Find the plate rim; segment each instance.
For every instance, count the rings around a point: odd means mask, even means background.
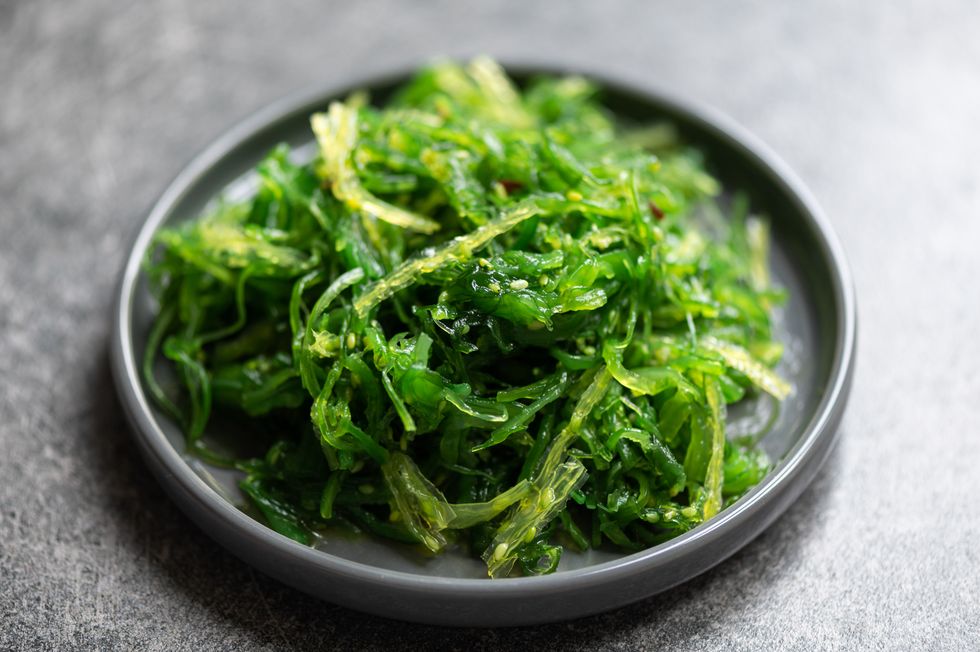
[[[295,114],[312,110],[355,89],[385,86],[406,78],[417,66],[407,66],[361,75],[343,75],[340,79],[297,91],[271,103],[234,124],[186,164],[153,203],[127,254],[116,292],[110,350],[112,376],[134,437],[158,480],[171,493],[178,491],[197,505],[209,520],[219,520],[256,546],[267,547],[334,575],[408,591],[443,592],[454,597],[482,597],[487,596],[532,598],[622,580],[710,545],[738,523],[762,517],[763,524],[726,554],[691,575],[656,590],[665,590],[715,566],[757,536],[784,512],[810,482],[838,439],[838,424],[844,409],[853,376],[857,336],[857,309],[853,278],[841,245],[823,210],[795,172],[759,139],[721,111],[666,90],[656,84],[586,67],[523,60],[518,63],[501,63],[508,72],[526,76],[532,74],[580,74],[613,91],[678,114],[732,146],[764,172],[796,206],[799,215],[809,222],[830,272],[837,324],[830,378],[823,395],[797,442],[764,480],[741,499],[709,521],[672,540],[617,559],[549,575],[492,580],[435,576],[380,568],[296,543],[249,516],[219,495],[194,472],[161,430],[142,385],[133,347],[133,305],[144,256],[154,234],[199,178],[250,138]],[[793,494],[774,514],[762,515],[793,484]],[[189,514],[203,531],[215,536],[201,520]],[[187,512],[182,499],[175,500]],[[603,610],[600,606],[586,613]]]

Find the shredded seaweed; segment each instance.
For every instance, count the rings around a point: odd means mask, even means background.
[[[218,202],[198,218],[159,232],[146,264],[161,305],[143,366],[148,389],[160,407],[183,422],[190,448],[208,460],[236,465],[244,474],[241,486],[257,516],[283,535],[307,544],[338,523],[438,552],[455,545],[483,558],[492,577],[553,572],[564,547],[642,549],[681,534],[715,515],[763,479],[771,463],[756,444],[726,439],[726,405],[767,394],[785,400],[792,387],[773,370],[783,350],[773,333],[770,310],[785,298],[770,282],[768,224],[750,213],[744,196],[722,196],[699,151],[681,141],[669,125],[623,126],[601,105],[601,90],[581,77],[539,77],[519,89],[492,60],[480,58],[465,66],[443,61],[422,70],[381,108],[356,97],[311,117],[319,152],[310,160],[299,160],[285,145],[275,149],[258,165],[254,192],[244,200]],[[223,449],[211,443],[219,419]]]

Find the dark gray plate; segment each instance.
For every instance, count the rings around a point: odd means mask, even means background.
[[[797,390],[786,402],[763,445],[778,465],[760,485],[711,521],[667,543],[630,555],[594,551],[579,555],[566,553],[558,572],[549,576],[488,581],[481,563],[450,552],[434,559],[423,557],[407,546],[336,533],[316,549],[292,542],[241,512],[234,474],[209,468],[184,454],[183,437],[175,425],[151,405],[137,371],[155,307],[140,266],[154,232],[163,224],[193,217],[220,194],[246,191],[256,162],[277,143],[286,142],[301,149],[312,141],[307,117],[356,88],[371,88],[375,99],[381,99],[406,76],[394,75],[325,89],[280,101],[231,129],[191,163],[166,190],[151,211],[136,240],[121,278],[111,346],[113,374],[119,394],[146,462],[175,501],[205,531],[239,557],[268,574],[313,595],[374,614],[434,624],[490,626],[532,624],[578,617],[618,607],[677,585],[721,562],[770,525],[810,483],[832,446],[850,387],[856,334],[856,312],[852,285],[842,252],[818,206],[794,175],[759,142],[724,117],[651,89],[640,89],[600,77],[608,106],[624,117],[644,121],[667,119],[707,153],[709,165],[727,187],[747,190],[754,209],[768,214],[772,220],[774,277],[789,290],[791,300],[776,318],[789,349],[780,371],[792,380]],[[520,80],[534,71],[510,69]]]

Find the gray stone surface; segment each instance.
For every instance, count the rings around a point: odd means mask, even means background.
[[[452,649],[977,649],[980,632],[979,504],[975,477],[980,454],[980,182],[980,11],[975,2],[639,2],[493,3],[342,3],[167,0],[135,3],[0,0],[0,649],[208,650],[445,648]],[[841,444],[812,488],[765,534],[719,568],[667,594],[606,615],[547,627],[493,631],[443,630],[385,621],[315,601],[252,571],[191,525],[148,476],[120,417],[105,362],[111,296],[122,258],[147,206],[188,159],[229,124],[286,92],[356,70],[379,70],[440,54],[478,54],[585,65],[668,87],[722,108],[770,144],[801,174],[826,208],[850,256],[857,280],[861,321],[858,373]]]

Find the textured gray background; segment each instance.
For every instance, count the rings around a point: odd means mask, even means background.
[[[975,480],[980,453],[980,290],[980,10],[975,2],[568,2],[547,7],[528,1],[463,8],[462,3],[173,1],[132,3],[0,0],[0,648],[234,650],[343,648],[550,649],[977,649],[980,635],[979,504]],[[379,70],[440,54],[480,53],[604,68],[632,79],[653,81],[721,108],[763,138],[799,172],[822,202],[849,253],[856,277],[861,317],[858,373],[841,445],[810,490],[766,533],[722,566],[674,591],[610,614],[549,627],[494,631],[452,631],[385,621],[315,601],[258,574],[219,548],[182,516],[148,475],[120,417],[104,359],[112,291],[126,248],[150,202],[188,159],[231,123],[289,91],[356,70]]]

